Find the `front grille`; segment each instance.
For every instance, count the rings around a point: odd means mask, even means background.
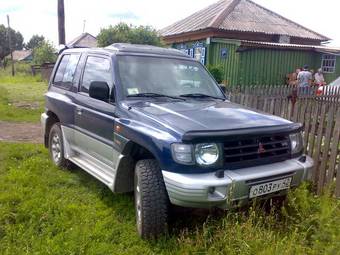
[[[290,144],[288,135],[279,135],[267,135],[250,137],[240,138],[233,140],[226,141],[224,144],[224,155],[226,166],[229,168],[237,168],[241,167],[257,165],[262,164],[271,163],[284,160],[290,158]]]

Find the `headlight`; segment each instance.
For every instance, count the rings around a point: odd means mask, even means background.
[[[184,144],[176,143],[171,145],[172,151],[172,155],[174,160],[179,163],[186,164],[193,164],[193,155],[192,157],[193,151],[193,146],[190,144]]]
[[[206,166],[211,165],[216,163],[219,157],[219,149],[216,143],[203,143],[201,144],[197,144],[195,147],[195,156],[196,162],[200,165]]]
[[[297,133],[291,134],[288,136],[290,137],[291,149],[291,153],[294,154],[301,152],[303,148],[303,141],[301,132]]]

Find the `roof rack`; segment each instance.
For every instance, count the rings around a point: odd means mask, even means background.
[[[60,55],[64,50],[71,49],[84,48],[88,48],[90,47],[84,46],[77,46],[79,45],[75,46],[73,46],[69,47],[71,46],[61,44],[60,46],[59,44],[58,55]]]

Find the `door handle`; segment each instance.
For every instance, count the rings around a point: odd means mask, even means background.
[[[77,108],[76,111],[78,115],[82,115],[82,109],[81,108]]]

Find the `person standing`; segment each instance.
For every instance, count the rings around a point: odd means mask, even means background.
[[[326,84],[323,73],[321,68],[319,68],[317,72],[318,73],[315,73],[314,77],[315,81],[315,85],[319,86],[323,86],[326,85]]]
[[[297,77],[298,85],[298,93],[301,95],[306,95],[310,94],[311,91],[310,90],[313,78],[313,77],[312,73],[307,69],[309,69],[308,65],[305,65],[302,71],[300,71]]]
[[[305,65],[302,71],[300,71],[297,77],[298,82],[298,86],[301,87],[305,88],[310,86],[313,78],[312,73],[307,69],[309,69],[308,65]]]

